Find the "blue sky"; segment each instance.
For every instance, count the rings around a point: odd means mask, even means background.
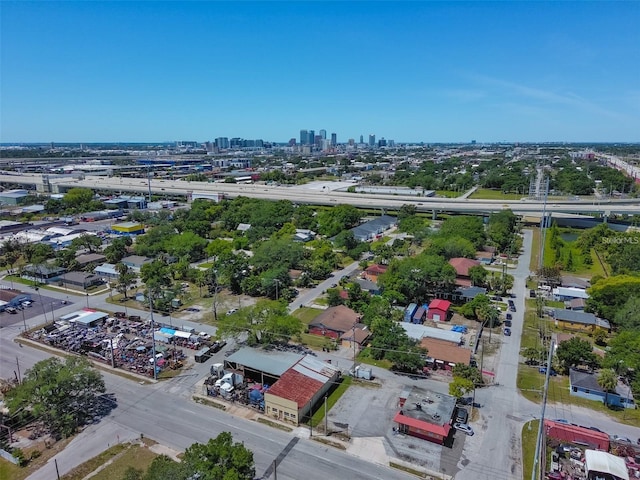
[[[0,142],[154,142],[180,140],[207,141],[223,136],[283,142],[298,136],[300,128],[337,132],[339,142],[372,134],[397,141],[452,142],[535,141],[640,142],[640,2],[315,2],[17,2],[1,1]]]

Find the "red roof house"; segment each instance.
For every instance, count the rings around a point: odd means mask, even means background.
[[[445,321],[448,319],[449,311],[451,304],[449,301],[440,299],[434,299],[429,305],[427,313],[427,318],[433,321]]]
[[[367,267],[364,271],[363,277],[372,282],[377,282],[379,276],[387,271],[388,267],[383,265],[378,264],[374,264]]]
[[[469,274],[469,269],[475,266],[482,265],[479,261],[461,257],[457,257],[449,260],[449,264],[456,270],[456,285],[466,287],[471,286],[471,282]]]

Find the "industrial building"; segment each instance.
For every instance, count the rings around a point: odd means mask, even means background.
[[[430,391],[419,387],[409,387],[401,393],[399,400],[400,410],[395,416],[393,421],[398,424],[398,431],[402,433],[440,444],[444,444],[452,429],[451,422],[455,409],[456,401],[455,397]]]
[[[306,355],[284,373],[277,382],[264,393],[265,413],[279,420],[287,421],[297,425],[312,412],[313,408],[329,391],[336,383],[340,376],[340,372],[337,368],[310,355]]]

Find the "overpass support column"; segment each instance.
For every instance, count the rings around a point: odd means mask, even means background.
[[[608,221],[608,217],[610,215],[606,212],[602,215],[603,222],[605,225]]]
[[[435,209],[432,212],[432,220],[437,220],[437,213]]]

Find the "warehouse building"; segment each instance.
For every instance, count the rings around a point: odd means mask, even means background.
[[[279,420],[287,421],[297,425],[306,417],[310,415],[317,402],[321,400],[336,383],[340,376],[340,372],[337,368],[310,355],[306,355],[284,373],[277,382],[264,393],[265,413]]]

